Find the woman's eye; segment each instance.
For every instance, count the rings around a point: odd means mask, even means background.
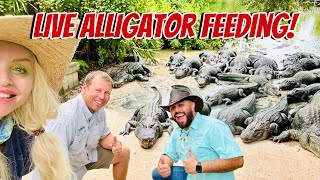
[[[13,66],[12,71],[19,73],[17,74],[27,74],[27,72],[26,68],[22,67],[14,67]]]

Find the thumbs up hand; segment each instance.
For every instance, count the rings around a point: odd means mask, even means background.
[[[184,165],[185,171],[189,174],[194,174],[198,173],[196,171],[196,166],[198,162],[198,161],[195,155],[193,154],[191,149],[188,150],[189,158],[184,161]]]
[[[122,146],[120,142],[118,141],[116,136],[113,136],[112,148],[112,152],[114,156],[119,155],[120,155],[120,154],[122,151]]]
[[[169,165],[166,163],[165,162],[164,157],[161,157],[158,165],[158,171],[160,175],[164,178],[165,178],[169,177],[171,173],[171,169]]]

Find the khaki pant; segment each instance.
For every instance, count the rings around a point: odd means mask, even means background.
[[[108,150],[103,148],[99,146],[97,148],[98,157],[98,161],[96,162],[90,163],[86,165],[86,168],[89,170],[95,169],[99,169],[103,168],[107,169],[109,168],[113,158],[113,154],[111,150]]]

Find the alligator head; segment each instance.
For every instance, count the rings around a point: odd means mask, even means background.
[[[292,65],[296,63],[300,58],[298,56],[294,55],[292,56],[285,58],[287,59],[282,60],[283,66],[286,67],[290,65]]]
[[[287,93],[288,102],[289,101],[296,101],[296,100],[300,101],[304,100],[306,100],[304,99],[308,97],[304,97],[306,93],[305,89],[303,88],[296,88],[292,90]]]
[[[259,75],[264,77],[268,80],[271,80],[275,73],[274,70],[267,66],[262,66],[264,67],[260,67],[255,73],[255,75]]]
[[[258,120],[254,120],[241,132],[240,137],[241,138],[243,142],[247,143],[264,140],[268,138],[273,133],[278,131],[278,125],[275,123],[271,123],[270,121]]]
[[[176,59],[173,59],[173,60],[166,65],[169,66],[169,70],[172,71],[176,70],[177,68],[178,67],[182,65],[183,63],[184,62]]]
[[[290,78],[292,79],[287,79],[280,83],[279,88],[281,90],[289,90],[295,88],[298,84],[297,80]]]
[[[189,75],[191,75],[192,71],[191,73],[191,68],[187,66],[181,65],[183,66],[178,67],[175,72],[175,75],[176,79],[180,79],[185,77]]]
[[[199,87],[202,88],[209,84],[210,84],[210,77],[208,75],[204,74],[199,74],[196,78],[196,80],[198,84]]]
[[[218,61],[222,63],[224,63],[228,61],[231,57],[228,53],[223,53],[219,55]]]
[[[243,74],[247,73],[247,68],[244,64],[240,63],[236,64],[230,69],[231,74],[232,73],[236,73]]]
[[[145,149],[151,148],[156,142],[158,138],[162,136],[163,130],[161,125],[157,120],[153,120],[151,117],[147,117],[147,118],[143,120],[143,118],[137,126],[135,132],[136,137],[139,139],[140,146]]]
[[[302,66],[296,65],[290,65],[292,66],[288,66],[281,74],[281,77],[292,77],[294,75],[298,72],[304,70],[300,67]]]
[[[210,106],[214,106],[220,104],[224,103],[223,102],[222,97],[215,95],[213,96],[207,96],[205,99],[205,100],[209,105]]]
[[[132,82],[134,79],[134,77],[133,76],[128,74],[124,71],[120,71],[120,72],[116,74],[113,78],[113,88],[119,88],[124,85],[124,84],[128,82]]]

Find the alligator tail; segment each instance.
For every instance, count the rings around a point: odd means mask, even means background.
[[[153,90],[154,94],[154,100],[155,100],[157,104],[161,104],[162,102],[162,96],[158,88],[159,87],[153,86],[150,88]]]

